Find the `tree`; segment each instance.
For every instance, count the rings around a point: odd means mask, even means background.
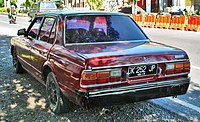
[[[26,10],[33,5],[34,1],[33,3],[33,0],[27,0],[22,4],[25,6]]]
[[[0,0],[0,7],[3,7],[4,5],[4,0]]]
[[[16,9],[17,7],[17,0],[10,0],[10,4],[15,6]]]
[[[101,0],[87,0],[87,4],[89,5],[91,10],[96,10],[100,9],[103,4],[103,1]]]

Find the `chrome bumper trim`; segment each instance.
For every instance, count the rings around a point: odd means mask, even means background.
[[[88,96],[85,96],[89,98],[92,97],[96,97],[112,95],[116,95],[128,93],[140,91],[151,89],[165,87],[174,87],[189,83],[190,81],[190,77],[186,78],[181,78],[173,80],[170,80],[155,82],[143,84],[140,84],[128,86],[115,88],[112,88],[100,90],[91,91],[86,91],[87,92],[88,92]],[[80,91],[80,92],[84,92],[84,91]]]
[[[181,60],[176,60],[162,61],[158,61],[146,63],[146,62],[141,63],[129,64],[120,65],[110,66],[95,67],[91,67],[93,68],[85,71],[88,71],[96,70],[100,69],[115,68],[129,66],[145,65],[148,64],[150,65],[151,64],[166,63],[170,63],[183,62],[189,62],[189,59],[179,59]]]

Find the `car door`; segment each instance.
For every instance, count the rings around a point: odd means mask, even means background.
[[[47,56],[55,40],[56,24],[56,18],[54,17],[45,17],[41,26],[40,29],[37,39],[35,39],[33,44],[32,47],[31,52],[31,56],[30,61],[31,59],[31,64],[33,67],[33,71],[32,73],[37,77],[42,78],[42,67],[44,63],[47,59]]]
[[[17,43],[18,45],[17,49],[18,51],[18,55],[21,62],[25,69],[27,69],[29,72],[32,68],[31,67],[30,59],[31,57],[30,52],[33,44],[33,40],[37,37],[37,34],[39,30],[40,25],[42,21],[42,18],[37,18],[35,19],[34,20],[30,25],[27,31],[28,32],[28,36],[22,37],[19,38],[19,43]]]

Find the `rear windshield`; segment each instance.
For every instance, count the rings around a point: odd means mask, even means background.
[[[119,41],[123,41],[142,40],[147,39],[147,38],[144,34],[131,19],[130,17],[117,15],[118,16],[98,15],[99,16],[93,15],[83,15],[81,16],[70,16],[66,17],[66,30],[66,43],[79,43],[98,42],[102,42]]]

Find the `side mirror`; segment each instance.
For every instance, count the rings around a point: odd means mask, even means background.
[[[17,34],[18,36],[23,35],[25,36],[26,34],[26,29],[24,27],[23,29],[19,29]]]

